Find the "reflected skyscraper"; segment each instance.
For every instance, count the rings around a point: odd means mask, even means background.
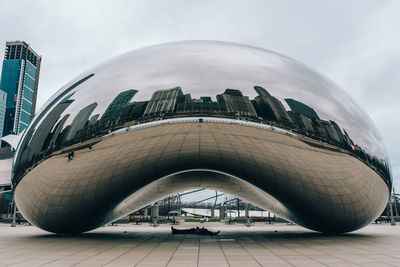
[[[91,116],[88,123],[88,126],[94,125],[98,119],[100,115],[101,114],[96,114],[92,116]]]
[[[131,89],[131,90],[124,91],[119,94],[118,95],[118,96],[113,99],[112,103],[108,106],[101,119],[102,120],[108,120],[114,117],[117,117],[121,115],[121,110],[128,105],[131,100],[138,91],[136,90]]]
[[[285,99],[285,100],[289,106],[292,111],[303,115],[306,116],[311,119],[319,119],[318,115],[317,114],[314,109],[303,103],[289,98],[290,99]]]
[[[58,104],[49,114],[44,120],[43,123],[36,130],[29,146],[29,150],[30,152],[26,154],[29,155],[29,161],[34,157],[42,152],[47,147],[44,147],[46,140],[50,141],[52,136],[50,133],[57,121],[59,120],[60,116],[74,100],[66,99]]]
[[[225,105],[226,109],[227,112],[236,113],[245,116],[257,116],[256,110],[254,108],[248,96],[243,96],[242,92],[240,90],[234,89],[226,89],[224,93],[219,95],[217,95],[217,98],[218,102],[222,103]]]
[[[313,123],[311,119],[307,117],[302,114],[297,113],[292,111],[288,111],[288,113],[295,125],[295,130],[303,134],[311,136],[314,136],[315,131],[314,130]]]
[[[176,87],[171,89],[161,90],[154,92],[144,112],[144,116],[148,116],[157,115],[174,112],[176,107],[177,102],[181,100],[183,95],[181,87]]]
[[[87,106],[80,110],[73,120],[64,138],[65,142],[67,142],[73,139],[78,131],[84,128],[88,122],[90,116],[98,104],[96,102]]]
[[[293,124],[293,122],[289,115],[280,101],[276,98],[272,96],[267,90],[260,86],[253,86],[258,95],[255,99],[255,101],[259,107],[260,112],[262,117],[269,120],[274,121],[280,122],[284,124]]]
[[[1,77],[1,84],[0,88],[8,94],[6,109],[6,113],[3,134],[4,136],[12,133],[17,134],[23,131],[30,124],[31,120],[35,113],[36,102],[40,70],[41,58],[27,43],[19,41],[7,42],[6,45]]]
[[[58,122],[54,128],[54,130],[51,135],[51,139],[49,144],[48,149],[53,150],[55,150],[57,146],[60,142],[61,141],[59,137],[60,137],[60,134],[63,128],[65,123],[69,117],[71,115],[69,114],[65,114],[62,119]]]

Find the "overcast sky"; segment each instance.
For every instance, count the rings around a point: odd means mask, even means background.
[[[30,44],[35,51],[42,55],[42,61],[38,99],[39,109],[51,95],[67,82],[82,72],[110,58],[137,48],[160,43],[183,40],[217,40],[243,43],[271,50],[293,58],[326,75],[351,95],[371,117],[380,131],[391,159],[396,188],[400,189],[400,158],[400,145],[397,139],[400,132],[400,15],[400,1],[352,1],[348,0],[268,1],[232,1],[179,0],[107,1],[14,1],[2,0],[0,4],[0,55],[4,54],[5,41],[22,40]]]

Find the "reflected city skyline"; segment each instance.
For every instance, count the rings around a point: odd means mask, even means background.
[[[36,131],[31,141],[32,145],[28,149],[29,153],[25,153],[22,161],[30,167],[36,164],[44,158],[51,156],[51,153],[74,144],[79,143],[103,136],[119,129],[148,122],[183,117],[214,117],[243,120],[270,125],[291,131],[296,134],[304,136],[301,140],[309,145],[325,149],[329,149],[350,154],[365,163],[380,175],[390,187],[392,182],[387,162],[367,153],[362,147],[354,142],[345,130],[333,120],[322,120],[311,106],[291,98],[284,98],[291,110],[286,110],[281,101],[272,95],[262,86],[254,85],[254,89],[258,95],[253,99],[243,94],[240,89],[227,88],[223,93],[212,96],[202,96],[198,98],[192,98],[190,94],[185,94],[184,90],[179,86],[167,89],[156,90],[148,101],[132,101],[139,90],[131,89],[119,93],[110,103],[103,114],[92,114],[98,104],[94,102],[80,110],[70,125],[64,125],[71,114],[66,114],[60,119],[61,114],[74,102],[72,93],[59,103],[50,113],[46,119],[51,121],[44,121]],[[328,147],[317,142],[327,143],[335,147]],[[211,97],[215,97],[218,101],[213,101]]]

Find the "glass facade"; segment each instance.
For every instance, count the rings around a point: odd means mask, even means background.
[[[18,59],[14,60],[4,60],[3,63],[1,78],[1,89],[7,93],[9,97],[8,96],[7,103],[7,108],[15,107],[16,99],[15,95],[17,94],[20,78],[22,60]]]
[[[1,87],[8,95],[4,120],[4,126],[2,132],[3,135],[13,134],[17,134],[23,131],[29,124],[33,116],[38,80],[38,69],[40,66],[40,59],[32,49],[24,42],[7,42],[5,58],[3,62],[3,66],[1,78]]]
[[[36,75],[36,68],[31,62],[27,61],[26,70],[25,70],[26,72],[25,73],[30,76],[34,79],[34,78]],[[30,87],[33,89],[34,87],[35,86]]]
[[[30,77],[32,76],[26,75],[25,74],[24,81],[24,86],[30,90],[34,91],[33,90],[34,88],[34,84],[35,82],[33,78]]]
[[[25,124],[25,126],[28,126],[31,120],[31,114],[28,113],[23,110],[22,110],[21,114],[21,118],[20,120],[22,124]]]

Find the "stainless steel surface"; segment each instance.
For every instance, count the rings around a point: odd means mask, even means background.
[[[16,145],[18,142],[18,136],[8,136],[0,138],[2,147],[0,147],[0,193],[8,192],[12,190],[11,173],[13,159],[15,148],[12,144],[13,144],[13,139],[16,140]]]
[[[45,105],[25,132],[16,152],[13,169],[13,183],[16,188],[16,201],[21,212],[33,223],[49,231],[65,233],[86,231],[100,226],[171,193],[186,189],[202,187],[228,191],[311,229],[328,232],[341,232],[355,230],[371,222],[385,207],[392,184],[389,160],[378,132],[369,118],[346,93],[326,78],[298,62],[266,50],[236,44],[205,41],[191,41],[158,45],[139,49],[111,60],[81,75],[59,90]]]

